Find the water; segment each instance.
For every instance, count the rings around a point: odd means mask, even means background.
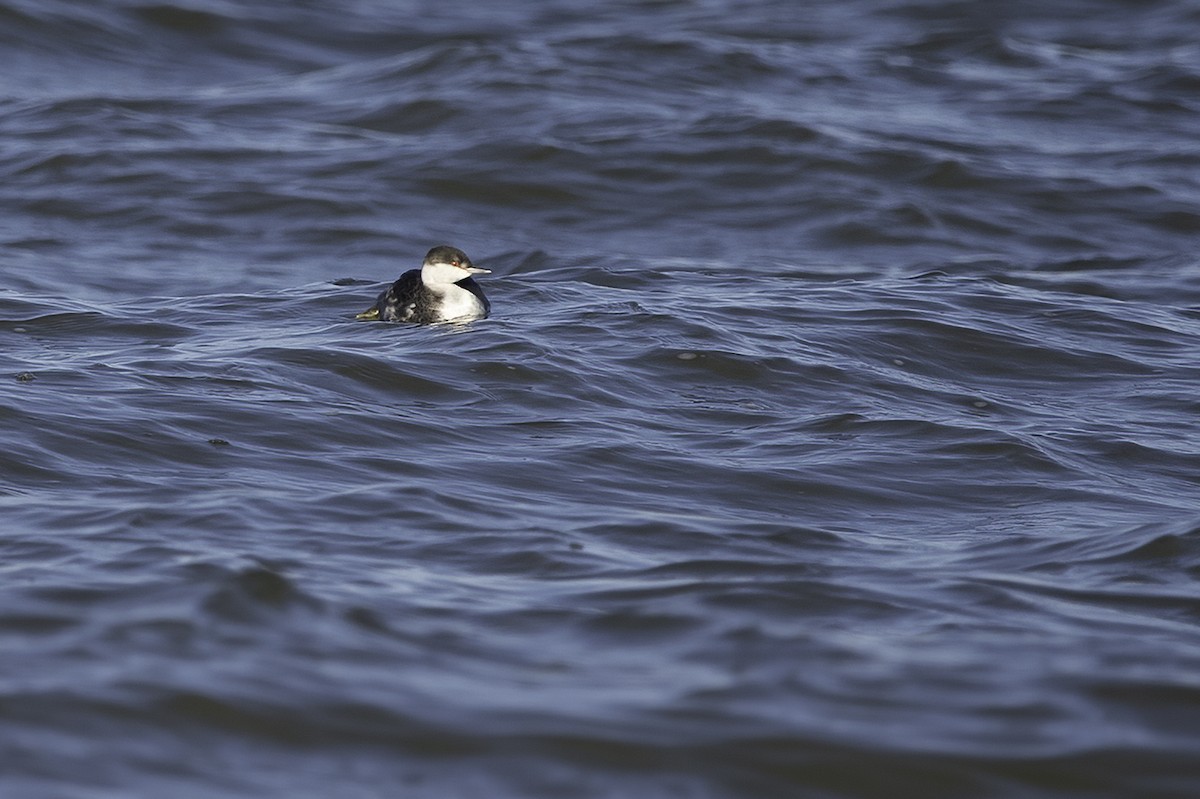
[[[943,3],[895,0],[794,4],[780,1],[446,3],[3,0],[0,4],[0,714],[0,795],[18,797],[1187,797],[1200,791],[1200,441],[1196,435],[1200,332],[1199,13],[1190,2]],[[382,286],[444,241],[485,267],[492,319],[425,328],[354,321]]]

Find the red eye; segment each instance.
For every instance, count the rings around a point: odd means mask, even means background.
[[[457,267],[460,266],[460,262],[457,258],[451,261],[452,265]]]

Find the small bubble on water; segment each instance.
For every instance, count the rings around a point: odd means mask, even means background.
[[[682,352],[677,354],[676,357],[680,360],[688,361],[697,359],[699,356],[697,353],[688,351],[690,352]]]

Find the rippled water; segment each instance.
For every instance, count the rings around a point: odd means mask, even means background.
[[[1195,251],[1200,232],[1200,14],[1192,3],[743,2],[469,3],[1,0],[0,62],[0,795],[19,797],[1185,797],[1200,794],[1200,272]],[[442,241],[462,247],[481,266],[494,316],[471,324],[421,327],[353,321],[382,287]]]

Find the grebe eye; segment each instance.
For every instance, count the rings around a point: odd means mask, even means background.
[[[457,267],[461,265],[459,260],[454,258],[451,262],[452,265]]]

